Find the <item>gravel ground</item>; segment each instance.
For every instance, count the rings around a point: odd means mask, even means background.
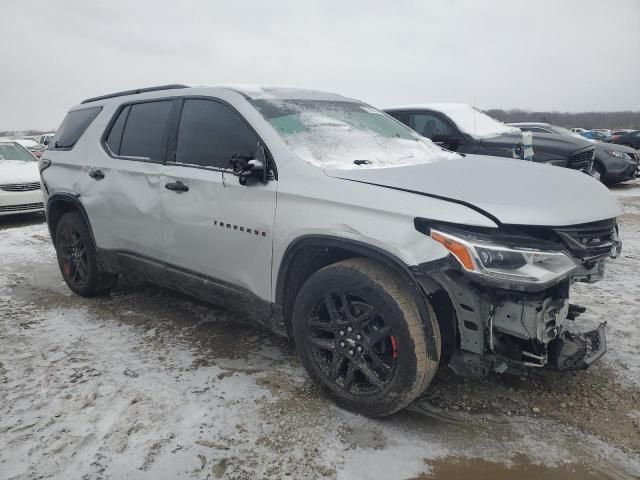
[[[341,410],[326,400],[308,380],[288,343],[247,323],[237,315],[172,292],[125,278],[108,298],[84,299],[73,295],[61,280],[47,231],[40,217],[20,217],[0,222],[0,479],[52,478],[114,479],[127,478],[323,478],[554,479],[638,478],[640,472],[640,326],[636,315],[640,302],[640,183],[614,189],[626,208],[620,224],[625,253],[609,264],[607,279],[595,285],[576,285],[574,299],[589,308],[577,323],[589,327],[607,319],[608,353],[592,370],[570,374],[538,373],[529,377],[493,376],[479,380],[461,378],[442,368],[429,391],[406,410],[383,420],[370,420]]]

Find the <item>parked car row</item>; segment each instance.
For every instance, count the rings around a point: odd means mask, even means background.
[[[40,188],[40,180],[36,157],[17,141],[0,141],[0,216],[21,213],[43,212],[43,200]]]
[[[630,146],[602,143],[594,143],[595,153],[593,168],[597,177],[605,184],[613,184],[630,180],[640,176],[640,152]],[[512,123],[508,125],[518,128],[523,131],[528,131],[533,133],[537,143],[539,137],[547,134],[551,134],[566,137],[574,137],[580,138],[580,135],[562,127],[557,126],[545,123]]]
[[[572,282],[594,282],[603,277],[606,259],[621,252],[616,221],[622,209],[607,189],[589,176],[596,146],[573,136],[544,133],[536,141],[535,162],[512,159],[522,132],[465,105],[419,105],[387,109],[390,115],[360,101],[332,93],[277,87],[191,87],[171,85],[110,94],[85,100],[70,110],[39,163],[48,226],[64,281],[73,292],[88,297],[108,292],[122,273],[135,272],[149,281],[240,310],[275,332],[293,339],[305,370],[340,406],[366,415],[383,416],[402,408],[427,389],[441,363],[460,373],[521,372],[531,367],[567,371],[586,368],[603,355],[606,349],[603,325],[584,334],[564,327],[585,309],[569,302]]]
[[[386,112],[430,140],[452,151],[482,155],[514,158],[514,148],[521,142],[521,133],[520,129],[506,125],[487,114],[467,104],[449,104],[439,103],[402,106],[387,108]],[[595,148],[591,142],[572,136],[542,135],[536,136],[534,161],[579,170],[590,174],[593,163]]]
[[[637,150],[640,149],[640,130],[626,129],[616,129],[612,130],[606,129],[595,129],[587,130],[580,128],[572,128],[571,132],[578,134],[583,137],[593,141],[612,143],[617,143],[632,147]],[[623,138],[619,141],[622,136]]]

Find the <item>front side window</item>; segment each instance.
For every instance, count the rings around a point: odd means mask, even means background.
[[[171,108],[172,101],[156,101],[131,105],[125,122],[121,140],[119,148],[118,155],[125,157],[135,157],[159,162],[163,161],[167,125]],[[118,118],[112,127],[112,131],[116,128],[120,118]],[[112,143],[115,143],[115,135]]]
[[[426,113],[421,113],[411,114],[409,120],[409,126],[423,136],[430,139],[441,136],[451,136],[456,133],[453,128],[440,118],[433,114],[424,112]]]
[[[53,141],[49,148],[58,149],[71,149],[101,111],[102,107],[95,107],[72,111],[68,113],[57,131]]]
[[[185,164],[225,168],[229,167],[230,161],[236,156],[243,157],[249,159],[254,158],[258,141],[258,137],[247,125],[238,114],[223,104],[215,101],[199,99],[188,99],[184,102],[178,131],[175,162]]]
[[[406,126],[371,106],[353,101],[280,99],[261,99],[249,100],[252,104],[280,135],[291,149],[304,160],[316,166],[330,168],[352,168],[389,167],[433,162],[458,156],[442,149],[418,135]]]

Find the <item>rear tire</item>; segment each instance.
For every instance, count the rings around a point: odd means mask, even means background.
[[[91,297],[108,292],[115,284],[117,280],[117,275],[108,273],[100,269],[94,244],[89,230],[80,212],[70,212],[63,215],[57,224],[55,238],[55,246],[59,267],[66,285],[75,293],[85,297]]]
[[[378,417],[391,414],[406,406],[425,390],[437,372],[440,355],[440,335],[436,318],[430,306],[423,326],[416,300],[405,281],[386,266],[364,258],[356,258],[342,261],[328,266],[313,274],[302,287],[296,299],[293,315],[293,332],[300,360],[312,379],[341,407],[368,416]]]

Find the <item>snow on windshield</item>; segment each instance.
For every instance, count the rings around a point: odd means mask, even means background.
[[[520,134],[520,129],[507,126],[501,122],[482,111],[477,109],[472,106],[467,104],[446,103],[444,104],[432,104],[422,105],[422,107],[442,112],[452,120],[462,132],[466,133],[477,139],[489,138],[504,134]]]
[[[325,100],[280,100],[264,99],[253,99],[252,103],[277,131],[298,156],[313,165],[325,168],[342,169],[377,167],[389,167],[427,163],[443,160],[458,158],[457,154],[445,151],[428,140],[419,136],[405,126],[372,107],[356,102]]]

